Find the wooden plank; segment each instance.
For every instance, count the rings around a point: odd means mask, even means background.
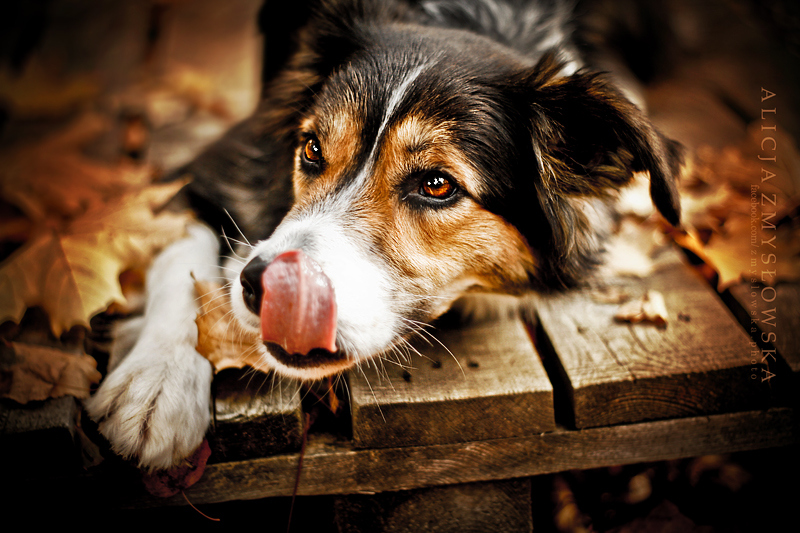
[[[215,377],[215,424],[208,440],[212,449],[211,462],[233,461],[300,450],[302,438],[303,422],[299,385],[296,381],[272,377],[258,372],[231,369],[222,372]]]
[[[80,455],[76,441],[77,424],[80,414],[80,406],[74,397],[62,397],[43,401],[20,405],[7,400],[0,402],[0,475],[5,479],[20,475],[28,476],[51,475],[59,473],[76,473],[81,466]]]
[[[354,445],[359,448],[425,445],[530,435],[554,429],[552,387],[524,326],[519,319],[478,323],[464,329],[436,331],[441,345],[436,342],[414,344],[420,354],[410,358],[411,368],[385,363],[382,368],[364,368],[349,375]]]
[[[72,397],[67,396],[32,402],[22,405],[8,399],[0,399],[0,479],[17,475],[34,476],[74,473],[82,467],[78,440],[81,409],[79,401]],[[0,330],[0,371],[17,362],[17,358],[11,345],[10,341],[47,347],[77,355],[84,353],[84,331],[80,328],[74,328],[57,339],[52,334],[48,317],[40,307],[28,309],[19,326],[7,321]]]
[[[561,375],[571,417],[568,423],[580,428],[664,418],[760,408],[769,404],[770,391],[750,378],[749,339],[726,307],[673,248],[667,247],[657,259],[655,272],[645,279],[613,276],[601,280],[602,284],[615,290],[624,291],[636,298],[651,290],[662,292],[669,315],[668,327],[659,328],[654,325],[621,323],[614,320],[620,304],[605,302],[590,288],[539,298],[537,308],[539,322],[537,341],[547,364],[552,365],[551,374]]]
[[[770,410],[724,414],[577,430],[559,430],[532,436],[444,445],[358,450],[347,444],[322,435],[311,437],[304,457],[298,495],[350,494],[383,492],[452,484],[517,478],[568,470],[664,460],[800,444],[800,422],[792,408],[775,408]],[[293,495],[300,455],[294,453],[245,461],[209,465],[200,482],[185,491],[192,504]],[[68,479],[68,485],[88,499],[93,494],[102,494],[107,505],[134,507],[186,505],[182,495],[160,500],[140,492],[138,496],[128,492],[109,493],[114,479],[88,477],[81,480]],[[49,486],[58,493],[59,485],[52,482]]]
[[[759,285],[753,286],[742,284],[730,288],[728,294],[724,295],[726,303],[730,306],[740,323],[752,336],[769,349],[775,349],[785,365],[793,375],[793,384],[800,378],[800,283],[780,283],[773,289]],[[780,369],[773,364],[771,372],[775,375],[773,383],[780,381]],[[761,356],[766,358],[765,362],[775,362],[765,351]],[[758,365],[762,363],[759,358]]]
[[[341,496],[334,499],[335,522],[340,533],[434,533],[459,532],[533,532],[532,515],[531,486],[530,478],[516,480],[456,485],[370,495]]]

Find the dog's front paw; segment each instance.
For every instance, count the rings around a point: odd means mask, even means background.
[[[123,457],[138,460],[139,466],[148,469],[166,469],[178,464],[187,457],[201,444],[210,421],[210,389],[212,374],[211,365],[189,345],[149,346],[140,344],[107,377],[97,392],[85,404],[88,413],[99,425],[100,432],[110,441],[113,450]]]

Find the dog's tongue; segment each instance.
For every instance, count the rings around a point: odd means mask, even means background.
[[[336,351],[335,339],[336,335],[336,306],[332,284],[319,265],[300,250],[291,250],[280,255],[269,264],[262,276],[263,296],[260,315],[261,319],[262,341],[277,343],[291,354],[306,354],[315,348],[321,348],[332,352]]]

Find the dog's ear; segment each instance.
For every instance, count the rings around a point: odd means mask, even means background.
[[[534,152],[538,161],[541,178],[539,185],[545,195],[563,198],[573,196],[602,196],[629,183],[635,172],[648,171],[650,176],[650,192],[654,204],[667,221],[676,226],[680,224],[680,206],[676,183],[683,160],[681,146],[658,132],[642,111],[630,102],[599,74],[580,71],[568,76],[559,76],[563,66],[551,55],[547,55],[532,69],[522,74],[515,84],[518,92],[522,88],[530,114],[530,124]]]

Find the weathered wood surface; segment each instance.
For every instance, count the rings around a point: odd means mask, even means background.
[[[800,375],[800,283],[780,283],[774,289],[762,286],[738,285],[729,290],[730,298],[725,299],[746,331],[755,328],[750,334],[769,347],[775,349],[794,377],[794,384]],[[768,356],[765,362],[769,362],[775,375],[774,384],[782,381],[780,362]]]
[[[9,400],[0,401],[0,477],[5,478],[21,475],[27,476],[40,474],[77,473],[80,466],[80,455],[77,441],[78,421],[80,417],[80,405],[74,397],[62,397],[40,402],[32,402],[27,405],[19,405]]]
[[[420,533],[483,533],[488,532],[519,533],[533,531],[531,492],[530,478],[498,482],[465,484],[372,495],[338,496],[334,502],[335,520],[339,533]]]
[[[800,444],[800,423],[791,407],[766,410],[685,418],[579,430],[558,430],[533,436],[443,445],[359,450],[346,443],[320,435],[310,440],[304,457],[298,495],[373,493],[481,481],[501,480],[569,470],[689,457],[712,453],[723,453]],[[193,504],[292,495],[300,454],[294,453],[250,460],[209,465],[201,481],[186,491],[186,495]],[[72,491],[77,487],[86,495],[102,493],[109,505],[121,505],[129,507],[175,505],[185,505],[184,497],[179,495],[169,499],[157,499],[140,492],[134,494],[108,493],[109,479],[86,478],[82,480],[68,479]],[[49,487],[58,492],[59,486],[51,483]]]
[[[213,430],[209,437],[212,453],[210,460],[214,462],[232,461],[255,457],[259,457],[300,450],[303,429],[300,384],[293,380],[279,378],[252,371],[226,370],[215,377],[214,386],[215,413]]]
[[[30,475],[76,473],[82,466],[79,442],[81,436],[79,426],[81,411],[80,401],[72,397],[67,396],[41,401],[34,401],[21,405],[10,399],[0,399],[0,479],[14,475]],[[19,326],[6,322],[0,331],[0,374],[9,366],[17,362],[13,349],[8,343],[12,341],[16,342],[49,347],[77,355],[84,352],[84,334],[78,327],[66,333],[61,340],[55,338],[51,332],[48,319],[41,308],[29,309]]]
[[[662,292],[669,315],[667,326],[663,329],[651,324],[631,324],[614,321],[620,304],[603,302],[591,288],[538,298],[537,310],[539,319],[537,340],[547,362],[562,381],[574,425],[579,428],[765,407],[769,402],[769,389],[750,379],[749,338],[720,300],[671,247],[666,247],[658,258],[655,272],[645,278],[610,277],[602,280],[604,286],[623,290],[636,299],[650,289]]]
[[[354,446],[358,448],[429,445],[531,435],[555,429],[551,384],[523,323],[519,319],[511,321],[488,321],[457,330],[439,330],[434,333],[439,341],[414,343],[420,355],[414,354],[402,366],[386,362],[379,368],[372,367],[349,373],[349,377]]]

